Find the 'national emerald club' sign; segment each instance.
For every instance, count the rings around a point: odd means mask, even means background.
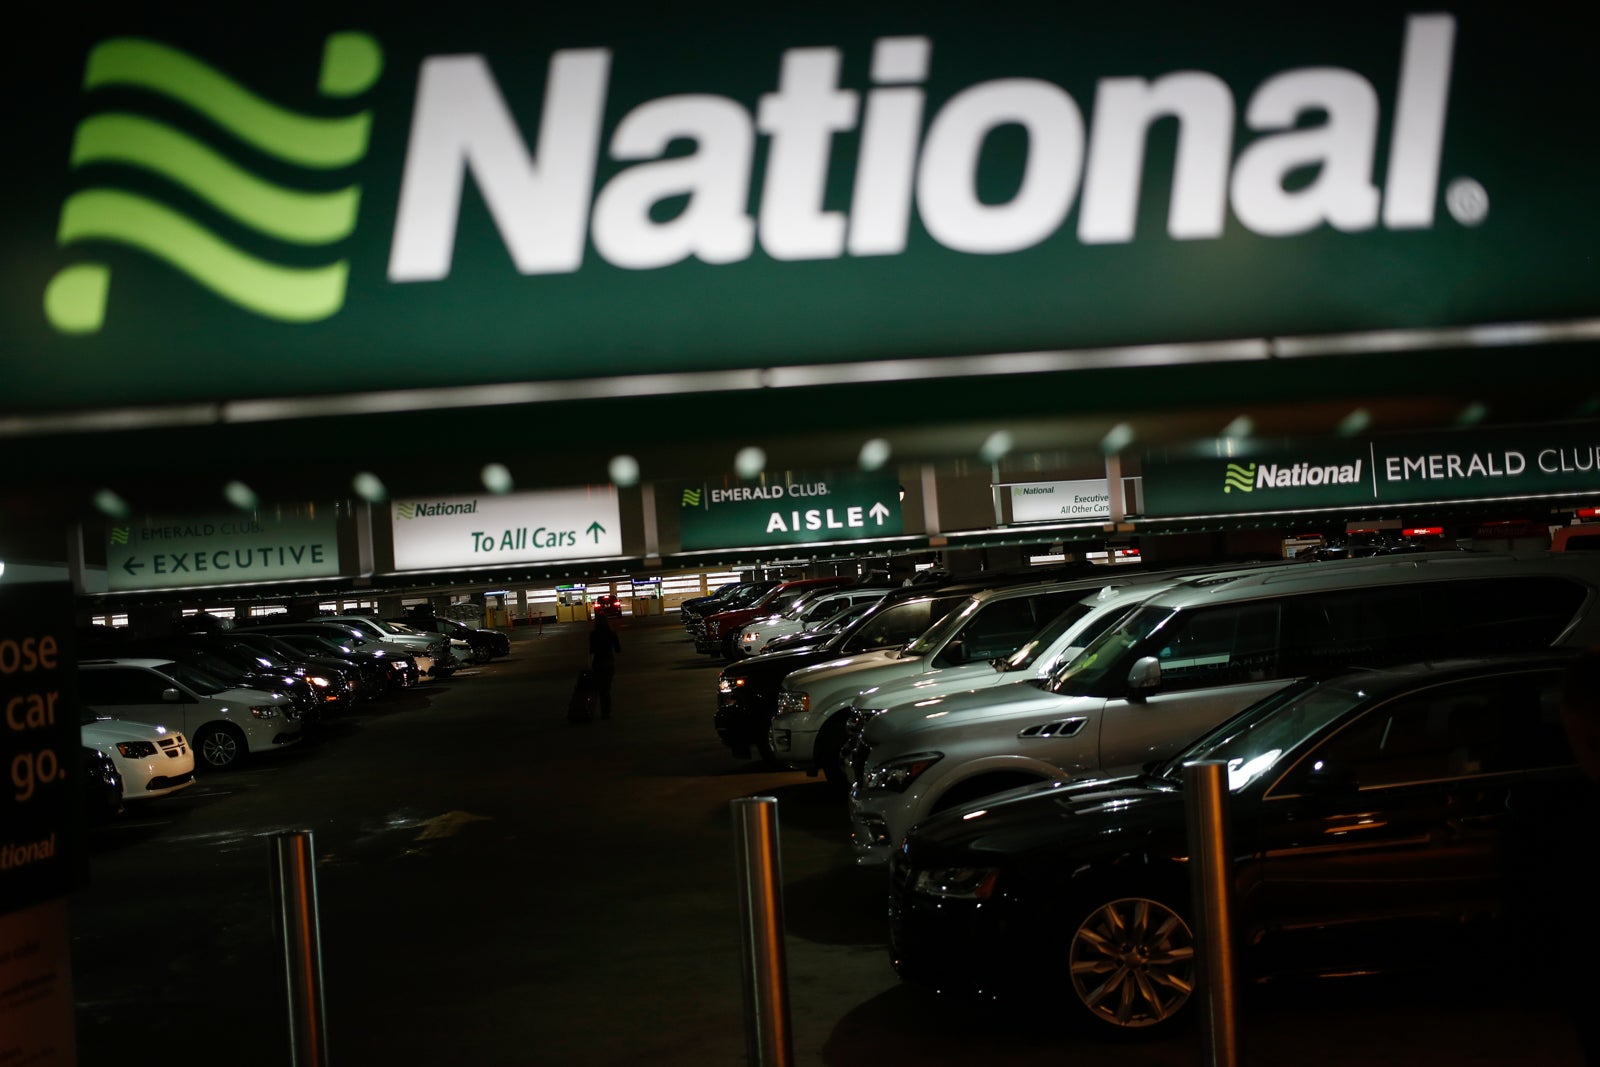
[[[1384,5],[1250,8],[991,5],[811,12],[802,20],[719,2],[678,10],[329,4],[264,12],[248,27],[135,5],[102,24],[75,9],[45,10],[6,75],[28,118],[8,128],[0,245],[0,344],[9,355],[3,411],[343,392],[1594,316],[1600,309],[1600,213],[1593,210],[1592,109],[1586,39],[1519,5],[1460,5],[1411,13]]]
[[[1147,517],[1258,513],[1346,508],[1379,503],[1423,503],[1600,493],[1600,424],[1573,424],[1521,429],[1500,429],[1327,441],[1218,442],[1199,455],[1192,449],[1148,452],[1143,459],[1143,493]]]
[[[903,533],[898,483],[891,477],[802,478],[785,483],[718,485],[706,483],[683,488],[679,497],[683,551],[754,546],[795,545],[898,536]]]

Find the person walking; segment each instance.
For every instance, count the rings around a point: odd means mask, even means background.
[[[621,652],[619,640],[611,628],[606,615],[596,614],[589,637],[589,647],[591,658],[591,669],[598,693],[601,719],[609,719],[612,708],[612,684],[615,671],[615,656]]]

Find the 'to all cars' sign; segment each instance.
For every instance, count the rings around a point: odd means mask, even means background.
[[[391,506],[395,565],[398,570],[420,570],[613,557],[623,553],[616,491],[609,486],[556,491],[392,501]]]
[[[1592,207],[1593,148],[1570,132],[1590,125],[1593,96],[1582,33],[1558,33],[1521,5],[1456,5],[1452,12],[1407,14],[1382,5],[1306,9],[1274,3],[1226,19],[1202,4],[1148,9],[941,5],[769,21],[725,0],[660,13],[464,4],[377,8],[330,0],[302,19],[275,8],[248,32],[147,5],[99,26],[75,8],[48,9],[5,75],[30,113],[9,129],[0,203],[0,345],[11,354],[2,409],[18,410],[383,389],[1297,334],[1593,315],[1600,307],[1600,215]]]
[[[683,489],[680,497],[682,545],[684,551],[766,545],[819,543],[896,536],[903,532],[898,483],[891,478],[851,478],[803,479],[786,483],[728,486],[698,485]]]

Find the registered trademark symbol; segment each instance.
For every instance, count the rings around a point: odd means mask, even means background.
[[[1446,191],[1446,206],[1453,218],[1463,226],[1478,226],[1487,218],[1489,207],[1488,192],[1479,182],[1470,178],[1458,178],[1451,182]]]

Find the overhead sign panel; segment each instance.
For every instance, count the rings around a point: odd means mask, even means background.
[[[5,71],[30,120],[7,131],[0,342],[12,354],[2,408],[16,411],[586,377],[1588,317],[1600,312],[1600,214],[1592,209],[1593,146],[1570,134],[1592,122],[1585,34],[1560,34],[1526,5],[1477,4],[1415,15],[1389,6],[1262,6],[1236,20],[1199,5],[1093,10],[1077,5],[937,5],[794,22],[724,1],[621,18],[608,7],[514,11],[472,0],[442,9],[329,4],[244,35],[153,8],[121,12],[102,29],[70,7],[37,11],[29,49]]]
[[[1160,517],[1331,509],[1377,503],[1424,503],[1600,492],[1600,423],[1324,441],[1278,440],[1216,444],[1200,457],[1192,450],[1152,451],[1143,458],[1143,492],[1147,516]]]
[[[114,522],[108,531],[107,574],[111,592],[233,585],[328,577],[340,574],[336,519],[331,509],[315,515],[277,517],[269,513],[177,518],[157,518],[134,522]]]
[[[705,483],[684,488],[680,495],[682,545],[683,551],[754,546],[807,544],[898,536],[903,532],[898,483],[892,478],[851,476],[801,479],[785,483],[724,485]]]
[[[609,486],[539,492],[397,500],[390,502],[396,570],[424,570],[613,557],[622,555],[618,498],[615,489]]]
[[[1081,520],[1109,519],[1111,514],[1108,480],[1104,479],[1090,479],[1014,484],[1010,486],[1011,518],[1014,523],[1053,522],[1059,523]]]

